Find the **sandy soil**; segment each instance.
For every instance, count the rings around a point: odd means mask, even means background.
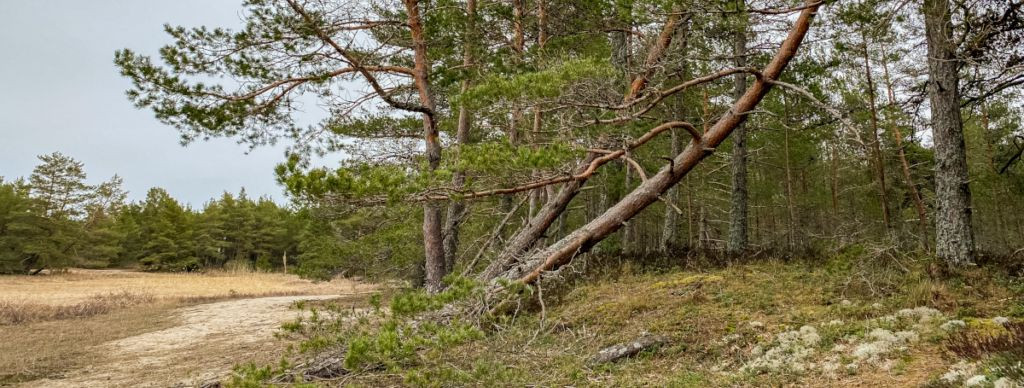
[[[233,365],[249,360],[265,358],[280,351],[282,343],[272,335],[282,323],[296,318],[300,312],[290,307],[297,301],[340,298],[343,295],[321,295],[317,296],[282,296],[233,300],[179,308],[173,312],[181,323],[172,327],[105,343],[101,347],[109,356],[85,368],[71,371],[61,378],[31,381],[21,386],[28,387],[138,387],[197,386],[206,381],[221,378],[229,374]]]

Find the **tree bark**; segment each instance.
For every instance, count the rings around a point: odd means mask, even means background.
[[[790,127],[788,123],[783,125],[784,137],[784,169],[785,175],[784,188],[786,195],[787,221],[787,235],[786,239],[787,249],[792,250],[794,247],[794,242],[796,237],[795,216],[795,202],[792,184],[792,173],[790,147]],[[788,111],[788,103],[784,99],[784,106],[786,106],[786,113],[783,118],[787,122],[789,118]]]
[[[870,65],[867,35],[862,32],[864,48],[864,67],[870,115],[871,133],[870,132],[871,149],[876,178],[878,182],[879,199],[881,204],[884,225],[887,236],[891,236],[893,227],[888,202],[887,188],[885,176],[885,167],[880,144],[877,108],[876,107],[876,92]]]
[[[819,3],[807,3],[776,55],[745,94],[699,139],[695,137],[693,142],[668,165],[664,167],[600,216],[548,247],[530,256],[504,273],[503,277],[520,281],[527,284],[535,282],[543,272],[556,270],[622,227],[623,223],[632,218],[653,202],[688,173],[720,144],[745,120],[748,113],[755,108],[771,88],[771,81],[777,79],[789,62],[794,57],[808,30],[811,20],[819,7]]]
[[[919,220],[919,238],[921,245],[924,250],[929,250],[927,212],[921,195],[911,175],[910,164],[906,156],[903,141],[903,136],[894,117],[890,121],[890,126],[898,152],[898,157],[901,164],[901,171],[906,185],[911,194]],[[882,59],[882,63],[887,89],[887,93],[889,105],[895,109],[896,105],[896,99],[892,80],[889,74],[888,67],[888,62],[883,52]]]
[[[830,177],[831,195],[832,213],[833,231],[837,230],[836,229],[835,225],[838,225],[838,201],[839,203],[838,195],[839,191],[838,172],[838,151],[837,153],[838,145],[836,144],[836,139],[829,142],[830,155]]]
[[[936,203],[936,235],[935,252],[938,259],[953,267],[974,264],[974,240],[972,226],[971,196],[960,107],[958,63],[955,53],[956,48],[953,39],[950,5],[948,0],[925,0],[923,7],[927,39],[929,72],[928,91],[931,107],[931,117],[935,155]]]
[[[441,156],[441,147],[437,125],[436,108],[429,82],[429,62],[427,56],[427,49],[418,0],[404,0],[413,47],[414,71],[414,81],[419,97],[421,105],[429,111],[422,114],[423,118],[425,148],[429,169],[434,170],[439,167]],[[446,274],[446,268],[442,234],[442,205],[436,201],[428,201],[424,205],[423,233],[425,256],[425,288],[432,293],[442,289],[442,280]]]
[[[666,253],[674,246],[678,245],[678,221],[679,215],[676,209],[666,204],[660,244],[660,251]],[[680,35],[679,50],[684,58],[688,52],[689,28],[689,19],[682,21]],[[682,134],[674,130],[671,134],[670,156],[678,155],[684,146]],[[685,94],[677,97],[678,105],[674,110],[679,120],[686,120],[685,107]],[[674,187],[665,195],[670,203],[677,204],[681,196],[679,187]],[[689,74],[689,68],[684,61],[682,73],[685,77]],[[668,34],[667,39],[659,38],[659,42],[666,40],[666,48],[671,42],[672,34]],[[678,9],[673,8],[673,14],[678,13]],[[670,31],[676,30],[674,25]],[[665,36],[665,29],[661,35]]]
[[[666,203],[660,245],[660,249],[663,253],[668,252],[671,248],[677,244],[678,212]],[[671,132],[671,155],[678,155],[682,150],[682,135],[676,131]],[[667,194],[668,200],[677,203],[679,196],[679,187],[673,187]]]
[[[727,243],[727,250],[730,255],[739,256],[748,249],[748,208],[747,163],[746,128],[741,121],[733,135],[733,148],[731,164],[732,174],[731,207],[730,212],[729,235]],[[733,52],[735,66],[742,69],[746,64],[747,27],[746,14],[741,12],[743,19],[735,32]],[[741,99],[746,91],[747,87],[745,74],[736,74],[733,93],[735,100]],[[744,0],[738,0],[737,5],[740,10],[745,9]]]
[[[460,227],[467,215],[466,202],[460,199],[454,199],[449,205],[444,232],[443,248],[444,252],[446,272],[451,272],[454,268],[458,250]],[[470,70],[473,66],[472,47],[473,35],[476,30],[475,22],[476,14],[476,0],[466,0],[466,14],[467,20],[464,31],[463,54],[463,66]],[[456,135],[456,143],[460,145],[468,144],[470,139],[469,133],[471,124],[469,111],[465,103],[459,107]],[[453,178],[453,187],[460,190],[465,184],[466,175],[464,171],[455,171]],[[461,83],[461,92],[466,93],[470,87],[470,80],[467,76]]]
[[[487,281],[493,279],[514,264],[516,260],[533,247],[537,241],[544,237],[547,230],[566,208],[571,201],[579,192],[581,187],[585,184],[586,180],[581,180],[565,183],[555,196],[546,203],[534,216],[529,218],[529,223],[514,235],[499,254],[477,278],[483,281]]]

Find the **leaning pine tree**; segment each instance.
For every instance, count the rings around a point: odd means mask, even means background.
[[[543,202],[478,278],[485,280],[505,279],[531,283],[571,261],[613,233],[655,201],[668,201],[665,194],[747,119],[797,53],[820,2],[778,13],[801,12],[779,50],[764,68],[728,67],[671,86],[662,70],[667,50],[684,24],[683,11],[696,4],[634,4],[634,10],[663,7],[649,23],[628,27],[648,29],[657,39],[648,45],[646,60],[631,76],[624,98],[618,76],[622,72],[610,63],[603,22],[615,8],[545,2],[543,7],[492,7],[407,0],[400,4],[336,4],[331,1],[252,1],[248,2],[244,30],[167,28],[176,42],[160,51],[163,65],[127,50],[117,52],[116,62],[135,85],[128,95],[141,107],[150,107],[160,119],[179,128],[185,140],[218,136],[236,137],[254,146],[289,138],[296,142],[292,155],[276,172],[291,193],[323,201],[361,206],[395,206],[419,203],[423,208],[423,237],[426,289],[437,290],[450,266],[444,259],[441,204],[517,195]],[[565,213],[589,179],[613,161],[621,161],[641,179],[639,185],[577,229],[545,246],[551,225]],[[663,121],[650,114],[664,109],[665,102],[686,90],[743,74],[754,81],[704,134],[686,121]],[[691,142],[656,173],[648,177],[636,155],[663,141],[668,131],[689,135]],[[308,128],[295,124],[302,94],[330,108],[327,119]],[[302,156],[316,152],[346,151],[353,156],[338,168],[310,168]],[[534,112],[529,144],[519,145],[518,136],[525,110]],[[531,61],[539,52],[560,54],[561,60],[541,64]],[[238,83],[205,84],[199,78],[238,79]],[[524,25],[541,25],[537,39],[530,39]],[[486,33],[475,33],[474,24],[492,26]],[[473,133],[469,132],[466,112],[473,112]],[[512,215],[511,211],[498,226],[498,235]],[[450,142],[443,155],[442,142]]]

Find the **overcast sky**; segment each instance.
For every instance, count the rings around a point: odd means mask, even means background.
[[[116,173],[122,176],[132,199],[142,199],[151,186],[163,187],[180,200],[197,207],[225,190],[236,192],[243,186],[251,196],[269,195],[279,202],[286,201],[281,189],[274,181],[273,166],[283,160],[283,147],[261,147],[246,155],[248,148],[228,139],[196,142],[186,147],[180,145],[177,130],[158,122],[149,110],[137,110],[123,95],[131,83],[120,76],[113,63],[114,50],[128,48],[150,55],[170,40],[162,29],[164,23],[187,26],[203,25],[231,27],[240,26],[240,0],[0,0],[0,175],[9,178],[28,175],[37,163],[36,155],[60,151],[83,162],[91,184],[105,180]]]

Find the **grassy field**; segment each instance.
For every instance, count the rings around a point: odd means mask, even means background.
[[[111,344],[119,340],[172,329],[193,320],[209,320],[207,316],[188,317],[191,306],[219,306],[208,303],[275,296],[324,295],[353,295],[367,292],[371,286],[341,279],[328,282],[312,283],[292,275],[249,272],[220,272],[197,274],[145,273],[113,270],[73,270],[63,273],[35,276],[0,276],[0,329],[4,334],[0,346],[0,384],[47,379],[45,385],[57,385],[63,377],[79,374],[80,370],[99,369],[104,362],[117,359],[119,363],[131,363],[132,354],[119,354]],[[282,350],[280,342],[258,350],[229,341],[221,341],[215,346],[204,346],[204,338],[185,338],[194,351],[207,352],[204,357],[252,358],[265,361],[273,359]],[[286,302],[280,302],[270,306],[255,306],[260,314],[275,318],[289,314]],[[276,327],[278,322],[261,322],[253,333],[266,334],[267,327]],[[247,305],[234,303],[232,313],[245,318]],[[174,379],[172,374],[152,378]],[[203,357],[192,357],[192,362],[200,362]],[[228,359],[226,364],[229,368],[235,361]],[[188,353],[175,348],[172,353]],[[125,373],[138,373],[126,368]],[[238,330],[245,329],[241,321]],[[190,367],[187,359],[183,366]]]

